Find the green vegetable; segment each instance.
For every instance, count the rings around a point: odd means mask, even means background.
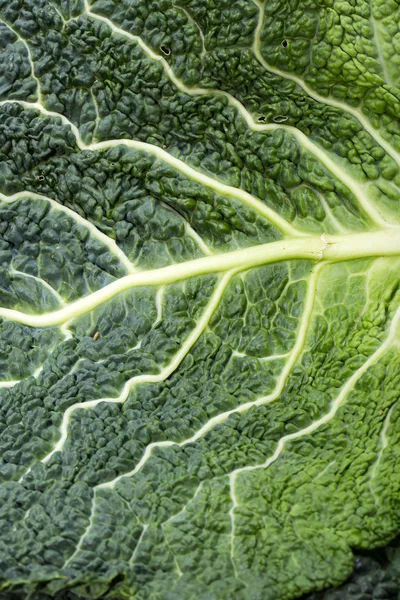
[[[400,450],[400,8],[395,0],[264,0],[33,0],[0,1],[0,600],[68,600],[106,598],[121,600],[370,600],[398,598],[400,588],[399,546]]]

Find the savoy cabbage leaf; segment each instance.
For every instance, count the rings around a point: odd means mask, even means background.
[[[400,519],[400,4],[393,0],[80,0],[0,0],[0,599],[233,600],[354,600],[397,599],[400,587],[399,547]]]

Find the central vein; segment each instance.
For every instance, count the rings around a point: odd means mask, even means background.
[[[92,310],[120,293],[136,287],[165,285],[197,276],[234,270],[240,271],[259,266],[287,260],[300,259],[329,262],[336,262],[361,258],[400,255],[400,227],[373,232],[344,235],[328,235],[294,238],[255,246],[218,255],[209,256],[153,270],[139,272],[127,275],[97,291],[58,310],[49,313],[38,315],[27,314],[13,309],[0,308],[0,317],[35,327],[46,327],[60,325]]]

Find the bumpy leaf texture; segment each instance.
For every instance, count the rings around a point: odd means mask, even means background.
[[[103,598],[123,600],[288,600],[294,598],[367,600],[399,597],[400,557],[396,537],[400,532],[400,284],[400,4],[395,0],[89,0],[0,0],[0,448],[0,600]]]

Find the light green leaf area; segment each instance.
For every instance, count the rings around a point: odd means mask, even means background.
[[[399,544],[400,452],[400,155],[399,8],[397,2],[253,0],[95,0],[0,0],[0,600],[292,600],[397,600],[400,590]]]

